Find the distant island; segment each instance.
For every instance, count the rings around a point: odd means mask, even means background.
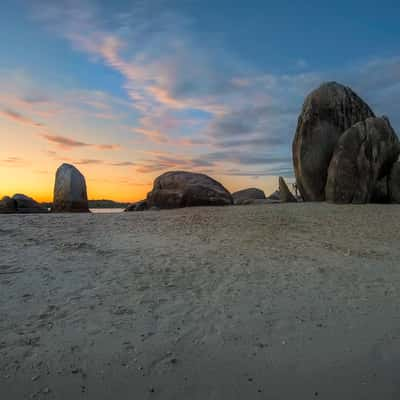
[[[89,209],[90,208],[94,209],[99,208],[124,208],[124,209],[131,203],[127,203],[117,202],[110,200],[103,199],[99,200],[88,200]],[[51,208],[53,203],[49,202],[43,202],[45,203],[41,203],[44,207]]]

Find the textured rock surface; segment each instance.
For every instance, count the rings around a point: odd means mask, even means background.
[[[0,201],[0,213],[16,213],[17,211],[17,205],[15,200],[7,196],[4,196]]]
[[[325,199],[325,188],[328,167],[336,144],[342,133],[356,123],[374,115],[368,105],[349,88],[334,82],[324,84],[308,95],[303,106],[299,119],[292,147],[294,168],[298,188],[304,201],[321,201]]]
[[[275,191],[267,197],[267,199],[276,201],[280,201],[280,195],[279,190],[277,190]]]
[[[389,198],[392,203],[400,203],[400,162],[395,162],[392,167],[390,174],[388,178],[388,186]]]
[[[45,207],[41,205],[33,199],[25,195],[21,194],[15,194],[12,199],[16,202],[17,212],[22,213],[47,213],[48,209]]]
[[[84,177],[77,168],[69,164],[63,164],[57,169],[54,191],[54,198],[52,211],[57,212],[89,212],[87,196],[86,182]]]
[[[279,177],[279,191],[280,201],[283,202],[297,202],[296,198],[294,196],[290,191],[283,177]]]
[[[266,198],[264,199],[250,199],[243,202],[242,205],[257,205],[274,204],[278,204],[282,202],[278,199],[274,199]]]
[[[326,189],[326,200],[338,203],[367,203],[371,201],[376,186],[379,180],[389,174],[393,164],[397,159],[400,151],[398,139],[387,118],[370,118],[353,126],[342,135],[338,142],[329,167]]]
[[[47,213],[48,209],[35,201],[35,200],[25,195],[21,194],[16,194],[11,198],[7,196],[3,198],[0,202],[0,213]]]
[[[145,211],[147,208],[147,202],[146,200],[142,200],[135,203],[131,204],[124,210],[125,212],[140,211]]]
[[[390,201],[388,183],[388,176],[384,176],[376,182],[373,190],[372,195],[370,202],[375,203],[389,203]]]
[[[216,206],[229,205],[233,203],[231,194],[217,181],[204,174],[194,173],[182,171],[171,171],[163,174],[157,178],[154,182],[153,190],[148,194],[147,201],[147,205],[149,209],[155,206],[161,209],[197,206]]]
[[[234,204],[238,205],[243,204],[248,201],[260,199],[266,199],[265,194],[261,189],[255,188],[250,188],[242,190],[232,193],[232,196]]]

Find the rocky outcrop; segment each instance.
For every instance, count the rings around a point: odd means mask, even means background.
[[[296,198],[294,196],[290,191],[283,177],[279,177],[279,191],[280,201],[283,202],[297,202]]]
[[[147,208],[157,207],[161,209],[165,209],[196,206],[218,206],[231,205],[233,202],[231,194],[217,181],[204,174],[181,171],[171,171],[163,174],[157,178],[154,182],[153,190],[147,196]]]
[[[127,212],[131,212],[135,211],[135,212],[139,211],[143,211],[147,210],[147,202],[146,200],[142,200],[135,203],[129,205],[124,211]]]
[[[33,199],[25,195],[21,194],[15,194],[12,198],[5,196],[0,202],[0,213],[47,213],[48,209],[37,202]]]
[[[58,169],[56,173],[54,192],[54,197],[52,211],[55,212],[89,212],[86,184],[84,176],[80,172],[79,170],[72,165],[68,164],[62,164]]]
[[[0,201],[0,213],[16,213],[17,211],[17,204],[15,200],[7,196],[4,196]]]
[[[384,176],[375,183],[375,186],[372,193],[371,200],[372,203],[390,203],[389,189],[388,186],[388,177]]]
[[[25,195],[21,194],[15,194],[12,199],[14,200],[16,205],[17,211],[19,213],[47,213],[48,209],[37,202],[33,199]]]
[[[269,200],[276,201],[280,201],[280,195],[279,190],[277,190],[275,191],[266,198]]]
[[[292,147],[294,168],[298,188],[304,201],[323,201],[325,197],[325,188],[327,177],[327,173],[331,158],[337,142],[343,133],[345,131],[358,122],[374,116],[373,112],[363,100],[349,88],[334,82],[324,84],[307,96],[299,118]]]
[[[233,203],[236,205],[247,204],[245,203],[254,200],[261,200],[266,198],[264,193],[261,189],[253,188],[247,188],[249,189],[245,189],[232,193]]]
[[[370,118],[356,124],[345,132],[339,139],[329,166],[326,188],[326,200],[337,203],[367,203],[372,201],[374,193],[380,180],[389,174],[393,164],[398,158],[400,150],[399,141],[387,118]]]
[[[388,190],[389,198],[390,202],[395,203],[400,203],[400,162],[395,162],[392,167],[390,173],[388,177]]]

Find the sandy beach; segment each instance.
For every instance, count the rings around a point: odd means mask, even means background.
[[[322,203],[197,208],[136,213],[74,215],[70,214],[0,215],[0,398],[5,400],[24,399],[169,399],[173,400],[252,399],[400,399],[398,371],[400,364],[400,234],[397,222],[400,218],[400,205],[338,206]]]

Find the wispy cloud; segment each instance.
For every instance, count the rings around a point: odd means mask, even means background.
[[[35,128],[39,128],[43,127],[43,124],[39,122],[34,121],[30,118],[14,110],[8,109],[3,109],[5,110],[0,110],[0,116],[4,118],[6,118],[14,122],[15,122]]]
[[[4,159],[0,159],[0,165],[6,166],[9,167],[20,167],[25,166],[30,163],[26,160],[22,158],[14,156],[12,156]]]
[[[118,150],[122,147],[120,145],[114,144],[100,144],[98,145],[94,145],[97,149],[102,150]]]
[[[124,161],[120,162],[113,162],[109,163],[109,165],[118,167],[122,167],[135,166],[136,164],[136,163],[128,161]]]
[[[74,148],[87,147],[91,147],[95,148],[99,150],[116,150],[120,149],[121,145],[111,144],[93,144],[69,138],[64,136],[48,134],[43,132],[40,136],[47,141],[54,144],[58,145],[61,149],[66,150],[70,150]]]
[[[394,126],[400,128],[400,117],[398,112],[400,93],[400,58],[375,60],[328,71],[311,71],[308,62],[300,58],[295,64],[300,72],[291,74],[271,74],[209,43],[207,48],[194,37],[190,29],[192,21],[184,15],[172,11],[165,1],[135,2],[124,16],[106,16],[100,6],[87,1],[78,2],[70,0],[62,4],[51,2],[36,17],[48,27],[70,42],[74,49],[86,53],[93,62],[101,62],[121,75],[131,110],[137,113],[137,123],[126,128],[141,140],[146,139],[157,148],[176,147],[176,154],[150,154],[137,164],[137,172],[153,173],[172,168],[202,168],[228,174],[249,175],[281,174],[287,176],[291,170],[291,142],[302,103],[306,94],[325,80],[336,80],[351,86],[379,112],[387,113],[393,120]],[[114,110],[110,111],[100,94],[97,99],[91,97],[85,100],[90,111],[106,119],[116,117]],[[188,151],[179,151],[185,145]],[[81,146],[91,146],[83,141]]]
[[[136,166],[136,163],[129,161],[112,161],[101,159],[83,158],[79,159],[67,157],[65,155],[61,155],[54,151],[44,151],[45,155],[54,160],[61,162],[66,162],[78,165],[106,165],[114,167],[129,167]]]
[[[65,150],[68,150],[75,147],[86,147],[91,146],[91,144],[72,139],[62,136],[47,134],[41,134],[41,137],[48,141],[48,142],[56,144],[61,148]]]

